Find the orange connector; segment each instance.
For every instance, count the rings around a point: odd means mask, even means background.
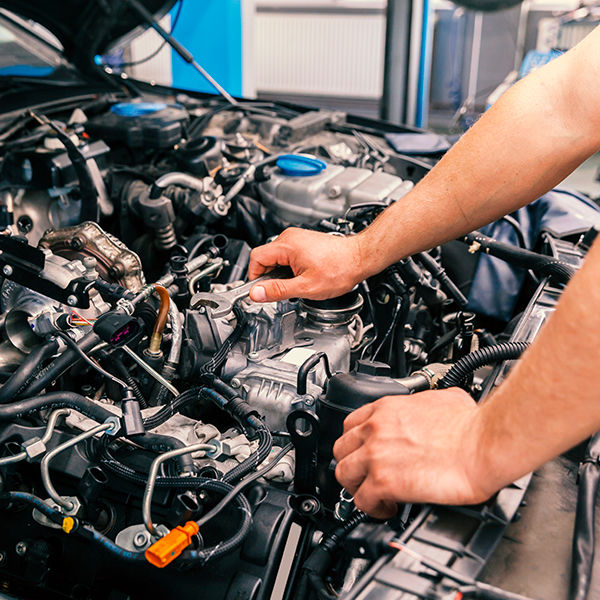
[[[156,542],[145,551],[145,557],[151,564],[159,568],[163,568],[169,564],[182,553],[185,548],[190,545],[192,536],[196,535],[200,529],[195,521],[187,521],[185,525],[176,527],[163,537]]]

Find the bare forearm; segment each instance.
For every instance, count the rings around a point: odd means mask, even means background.
[[[388,209],[364,232],[357,237],[366,275],[374,274],[403,257],[455,238],[531,202],[554,186],[600,146],[600,111],[591,103],[583,107],[577,106],[588,77],[599,92],[600,84],[593,82],[594,76],[600,77],[600,67],[586,62],[588,73],[572,73],[582,59],[575,53],[561,58],[523,80],[501,98],[419,184],[411,193]],[[586,43],[596,48],[600,47],[600,30],[592,34]],[[590,49],[577,48],[579,53]]]
[[[480,409],[478,417],[478,452],[482,459],[478,467],[482,472],[478,475],[494,489],[506,484],[534,469],[547,460],[573,446],[600,428],[600,405],[596,383],[600,369],[600,271],[600,243],[596,243],[591,250],[585,264],[566,289],[554,314],[537,337],[535,342],[511,372],[507,379]]]

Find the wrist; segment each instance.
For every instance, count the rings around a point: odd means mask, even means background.
[[[502,444],[498,439],[497,423],[495,424],[493,415],[490,415],[489,405],[485,404],[477,407],[470,425],[464,450],[468,454],[465,458],[468,479],[472,484],[474,492],[479,501],[485,501],[504,486],[510,483],[510,477],[507,481],[503,467],[502,452],[498,449]]]

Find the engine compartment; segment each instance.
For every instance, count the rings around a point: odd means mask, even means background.
[[[390,525],[375,524],[358,514],[335,480],[332,448],[347,413],[384,395],[402,395],[438,387],[459,360],[483,347],[533,340],[536,333],[515,337],[532,318],[530,302],[556,272],[533,277],[519,289],[515,318],[530,304],[526,317],[508,322],[469,310],[474,251],[488,243],[484,235],[409,257],[339,298],[323,301],[298,299],[261,305],[250,301],[246,273],[251,248],[268,241],[291,225],[349,236],[366,227],[386,206],[402,198],[434,162],[395,154],[375,127],[350,123],[344,114],[253,101],[236,105],[184,95],[122,102],[103,97],[66,110],[30,111],[3,133],[0,154],[0,272],[0,376],[0,580],[3,590],[18,597],[76,598],[196,597],[217,598],[321,598],[324,591],[302,582],[303,564],[319,542],[343,523],[369,527],[369,535],[400,535],[426,519],[425,507],[405,506]],[[347,594],[378,557],[343,551],[337,545],[322,579],[327,593]],[[486,368],[465,374],[457,381],[479,400],[499,382],[504,371]],[[574,268],[587,247],[545,237],[541,255],[551,261],[568,247]],[[265,277],[287,277],[280,269]]]

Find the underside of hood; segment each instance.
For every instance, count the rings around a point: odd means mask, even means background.
[[[0,6],[24,18],[32,20],[44,26],[56,36],[64,47],[64,56],[80,69],[88,72],[94,68],[94,57],[104,52],[118,41],[137,27],[146,25],[142,17],[123,0],[28,0],[0,0]],[[177,0],[142,0],[142,3],[149,12],[159,17],[164,16]]]

